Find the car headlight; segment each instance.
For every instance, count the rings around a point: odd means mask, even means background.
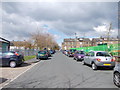
[[[78,57],[81,58],[81,56]]]

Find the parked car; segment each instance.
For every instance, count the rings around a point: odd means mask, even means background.
[[[80,60],[80,61],[84,60],[85,52],[83,51],[76,51],[74,55],[74,59],[78,61]]]
[[[24,59],[24,56],[20,54],[16,53],[18,52],[11,51],[8,51],[4,52],[0,52],[0,66],[9,66],[13,68],[22,64]]]
[[[72,49],[68,51],[68,55],[66,56],[73,57],[76,50],[74,49]]]
[[[66,55],[67,55],[67,50],[63,50],[62,53]]]
[[[51,57],[52,56],[49,50],[45,50],[48,55],[48,57]]]
[[[91,65],[93,70],[95,70],[99,67],[109,67],[114,68],[115,64],[115,59],[113,59],[113,58],[108,52],[102,51],[92,51],[90,52],[85,56],[83,62],[82,60],[83,65],[86,64]]]
[[[66,56],[68,56],[68,54],[69,50],[66,50],[65,53]]]
[[[118,58],[118,61],[116,63],[113,74],[113,81],[116,86],[120,87],[120,56],[116,58]]]
[[[55,54],[55,50],[51,50],[49,51],[51,54]]]
[[[39,51],[36,56],[36,59],[48,59],[48,55],[47,51],[43,50],[45,51]]]

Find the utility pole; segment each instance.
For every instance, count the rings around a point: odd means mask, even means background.
[[[110,23],[107,34],[107,46],[109,44],[110,40],[110,32],[112,27],[112,23]],[[109,52],[109,49],[106,50]]]
[[[107,41],[109,45],[110,36],[110,32],[112,28],[112,23],[110,23],[107,34]]]
[[[75,32],[75,46],[77,49],[77,34]]]

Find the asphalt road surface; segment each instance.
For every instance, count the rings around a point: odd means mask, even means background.
[[[29,70],[25,73],[23,74],[12,82],[10,83],[6,86],[3,88],[117,88],[114,84],[112,80],[113,74],[113,70],[106,70],[102,69],[95,71],[92,70],[91,67],[82,65],[82,63],[77,61],[73,60],[73,58],[68,57],[64,55],[60,52],[58,52],[50,58],[52,59],[47,60],[43,60],[41,61],[35,66]]]

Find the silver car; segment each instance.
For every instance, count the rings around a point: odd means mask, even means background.
[[[90,52],[85,56],[83,62],[82,60],[83,65],[86,64],[91,65],[93,70],[95,70],[99,67],[97,66],[102,67],[109,67],[114,68],[115,64],[115,60],[113,58],[108,52],[102,51],[92,51]]]
[[[120,61],[120,57],[117,59],[119,59],[118,63],[117,61],[116,63],[113,74],[113,81],[116,86],[120,87]]]

